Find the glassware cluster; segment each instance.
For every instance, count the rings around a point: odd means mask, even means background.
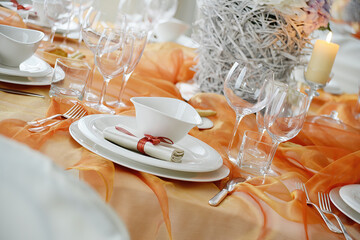
[[[176,11],[178,2],[177,0],[120,0],[115,18],[112,18],[108,12],[101,10],[100,4],[102,4],[100,0],[44,0],[44,13],[51,26],[51,34],[49,39],[49,43],[53,48],[55,34],[60,28],[64,35],[63,43],[56,46],[64,49],[68,48],[66,40],[70,31],[70,25],[76,22],[79,30],[79,44],[83,41],[89,50],[93,53],[94,61],[91,71],[86,80],[86,84],[83,99],[86,105],[96,109],[100,112],[114,114],[116,108],[122,108],[127,107],[127,100],[124,99],[126,86],[130,78],[141,58],[146,45],[152,34],[154,28],[159,24],[168,20],[173,17]],[[105,100],[107,87],[110,81],[118,81],[115,86],[119,86],[119,93],[115,100],[113,99]],[[104,80],[101,90],[97,89],[93,85],[93,79],[97,72],[101,74]],[[63,30],[64,27],[68,29]]]
[[[228,147],[227,152],[229,160],[236,164],[245,171],[252,172],[258,175],[274,174],[270,168],[273,159],[278,146],[282,142],[292,139],[299,133],[304,123],[307,111],[308,103],[308,97],[302,93],[283,84],[275,81],[271,72],[266,72],[262,67],[250,62],[244,66],[240,66],[236,61],[228,73],[224,83],[224,93],[229,105],[232,107],[236,114],[236,121],[234,127],[233,134]],[[253,113],[257,113],[256,120],[259,132],[246,131],[242,139],[240,148],[235,142],[238,137],[238,128],[243,117]],[[264,136],[265,130],[271,138],[271,144]],[[261,75],[265,79],[259,79],[258,71],[262,71]]]

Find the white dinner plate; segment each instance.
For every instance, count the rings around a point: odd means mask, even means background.
[[[52,27],[48,24],[47,24],[35,19],[28,19],[28,22],[35,25],[42,27],[50,28]],[[80,30],[80,25],[78,23],[74,22],[70,22],[69,28],[69,32],[77,31]],[[67,25],[69,24],[65,23],[67,24],[63,24],[57,27],[56,32],[59,33],[67,33]]]
[[[0,82],[10,83],[19,85],[38,86],[43,86],[50,85],[52,81],[53,72],[52,74],[52,72],[47,75],[42,77],[25,77],[6,75],[0,74]],[[64,79],[65,75],[66,74],[62,71],[57,71],[55,77],[54,82],[60,81],[60,80]]]
[[[336,207],[347,216],[353,220],[354,221],[360,224],[360,213],[356,212],[356,211],[346,204],[340,195],[339,192],[341,188],[342,187],[338,187],[331,190],[329,195],[331,200]]]
[[[47,63],[34,55],[28,59],[23,62],[17,67],[11,67],[0,64],[0,74],[25,77],[42,77],[47,75],[52,72],[52,67]]]
[[[117,145],[103,138],[103,132],[105,128],[115,126],[119,124],[129,127],[131,129],[136,129],[136,122],[135,117],[103,114],[98,114],[96,115],[89,115],[79,120],[79,128],[86,137],[90,139],[95,143],[116,154],[120,155],[137,162],[162,168],[179,171],[194,172],[208,172],[218,170],[223,164],[222,159],[218,152],[205,143],[189,135],[186,136],[175,144],[172,146],[184,150],[184,155],[181,162],[179,163],[161,160],[132,151]],[[136,132],[132,134],[137,135]]]
[[[0,239],[20,240],[25,239],[48,240],[60,240],[64,239],[71,240],[85,239],[89,240],[108,239],[119,239],[126,240],[130,239],[124,223],[120,220],[115,211],[108,206],[92,188],[54,165],[52,161],[40,153],[10,139],[0,136],[0,149],[1,153],[0,170],[0,196],[1,201],[0,208],[1,215],[0,228]]]
[[[347,185],[342,187],[339,192],[339,193],[341,197],[348,206],[349,204],[349,206],[360,214],[360,184],[350,184],[352,185]]]
[[[143,164],[110,151],[102,146],[97,144],[90,139],[87,138],[80,130],[78,125],[79,121],[72,123],[69,130],[72,137],[81,145],[91,151],[113,162],[122,166],[127,167],[131,169],[148,173],[161,177],[178,180],[194,182],[211,182],[220,180],[228,176],[230,170],[224,165],[220,168],[214,171],[208,172],[187,172],[177,171],[155,167],[150,165]]]

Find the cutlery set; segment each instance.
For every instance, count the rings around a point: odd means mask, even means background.
[[[33,133],[36,133],[44,131],[48,129],[52,126],[59,124],[62,120],[58,120],[53,122],[47,123],[49,121],[53,119],[60,118],[64,120],[67,119],[79,119],[84,116],[85,116],[87,112],[80,104],[76,103],[69,110],[63,114],[56,114],[52,116],[43,119],[27,122],[28,125],[32,127],[27,130]]]
[[[331,202],[328,194],[320,192],[318,192],[318,196],[319,206],[312,202],[309,197],[305,184],[297,182],[296,185],[296,189],[300,190],[304,192],[306,196],[306,201],[307,205],[311,205],[314,206],[321,216],[329,229],[330,230],[335,233],[342,233],[344,236],[346,240],[352,240],[351,236],[347,232],[345,227],[338,216],[331,211]],[[335,217],[341,229],[341,230],[337,227],[327,218],[325,214],[329,214]]]
[[[346,240],[352,240],[352,237],[348,233],[340,218],[332,212],[331,207],[331,203],[329,195],[325,193],[319,192],[318,195],[319,206],[312,202],[309,197],[306,187],[304,183],[296,182],[296,189],[303,191],[305,193],[307,205],[313,206],[317,210],[327,226],[332,232],[337,233],[342,233]],[[234,190],[235,186],[240,183],[247,181],[245,178],[236,178],[227,182],[226,186],[220,191],[212,198],[207,202],[212,206],[218,206],[226,197],[230,192]],[[327,218],[325,214],[329,214],[335,217],[341,229],[341,230],[336,226]]]

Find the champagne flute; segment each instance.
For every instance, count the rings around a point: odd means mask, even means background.
[[[131,54],[132,50],[128,46],[132,44],[133,39],[127,37],[124,31],[114,28],[106,28],[102,33],[96,48],[95,59],[95,64],[98,68],[104,79],[100,99],[97,105],[94,106],[94,108],[102,112],[113,114],[115,113],[115,111],[104,105],[104,101],[107,87],[111,79],[121,75],[124,70],[124,66],[128,64],[131,58]]]
[[[269,156],[268,167],[267,165],[266,172],[270,169],[271,164],[278,146],[280,143],[291,139],[295,137],[300,131],[304,123],[307,111],[308,97],[304,94],[294,89],[285,89],[277,88],[274,94],[273,99],[270,104],[266,107],[266,110],[264,118],[266,130],[269,134],[273,141],[274,145]]]
[[[50,44],[52,44],[54,39],[55,33],[57,29],[58,26],[67,23],[71,18],[73,10],[74,5],[73,4],[73,0],[45,0],[44,3],[44,9],[45,15],[50,21],[52,26],[51,27]]]
[[[245,66],[241,66],[236,62],[235,62],[226,77],[224,84],[224,93],[228,103],[236,113],[236,119],[231,140],[228,146],[227,153],[230,160],[235,163],[238,155],[238,150],[234,144],[238,128],[243,117],[261,110],[261,109],[265,107],[268,102],[269,96],[269,87],[267,87],[268,81],[265,79],[258,79],[265,76],[269,76],[269,74],[257,66],[253,66],[252,64],[246,64]]]

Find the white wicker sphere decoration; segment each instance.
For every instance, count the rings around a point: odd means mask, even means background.
[[[202,0],[199,5],[201,15],[195,24],[195,31],[192,37],[198,42],[200,46],[197,51],[198,55],[198,62],[195,68],[196,73],[194,79],[199,84],[202,91],[221,93],[223,92],[223,83],[226,75],[234,62],[236,61],[242,64],[250,62],[255,65],[264,70],[262,72],[273,71],[276,79],[283,82],[290,82],[290,74],[295,65],[299,65],[301,57],[304,53],[303,50],[309,43],[308,37],[303,33],[302,28],[303,23],[295,21],[271,7],[256,5],[250,0]],[[259,70],[259,74],[255,77],[256,81],[264,81],[264,77]]]

